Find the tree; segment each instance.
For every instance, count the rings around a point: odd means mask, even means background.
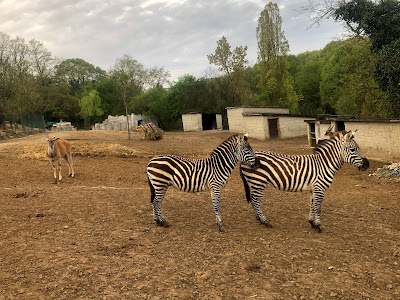
[[[82,59],[78,58],[72,59],[66,59],[56,66],[56,74],[57,78],[63,82],[66,82],[70,87],[72,95],[76,95],[81,87],[85,84],[95,81],[100,78],[106,75],[105,71],[89,63]]]
[[[91,90],[87,95],[81,98],[79,102],[80,110],[80,114],[84,119],[84,127],[89,129],[90,125],[90,118],[94,116],[101,116],[103,115],[103,111],[101,108],[101,100],[96,90]]]
[[[287,58],[287,54],[289,50],[289,46],[282,30],[282,21],[277,4],[270,2],[260,14],[256,31],[258,44],[258,63],[260,66],[261,72],[259,86],[261,90],[261,102],[268,105],[290,106],[291,112],[298,112],[297,97],[294,91],[288,71]]]
[[[232,52],[231,47],[224,35],[217,43],[217,47],[214,54],[207,55],[210,64],[215,64],[223,76],[216,79],[225,96],[226,104],[234,105],[238,105],[242,104],[241,95],[237,94],[242,83],[243,85],[244,71],[248,62],[246,56],[247,46],[236,47]]]
[[[130,139],[130,133],[128,111],[128,101],[137,95],[143,92],[145,83],[146,73],[144,66],[129,55],[125,55],[121,58],[119,58],[111,69],[111,75],[116,79],[118,93],[124,105],[127,121],[128,135],[128,139]]]
[[[322,50],[321,55],[321,81],[320,85],[321,101],[323,106],[327,112],[358,117],[382,117],[387,116],[388,111],[384,111],[385,105],[379,107],[369,107],[374,103],[371,99],[381,100],[386,96],[380,90],[374,78],[373,73],[376,57],[370,52],[371,44],[370,39],[358,38],[354,38],[343,41],[336,41],[329,44]]]
[[[400,62],[399,48],[400,32],[400,2],[397,0],[382,0],[378,1],[368,0],[354,0],[350,1],[334,0],[324,0],[321,4],[317,5],[311,0],[309,0],[309,5],[306,9],[310,10],[316,16],[314,20],[318,22],[324,18],[329,17],[333,17],[336,21],[343,22],[348,30],[356,36],[361,36],[370,38],[372,45],[372,51],[376,57],[374,74],[375,80],[379,85],[380,89],[389,95],[379,107],[387,107],[388,100],[390,103],[391,116],[400,117],[400,111],[400,80],[399,73],[395,71]]]
[[[321,75],[321,62],[320,57],[321,51],[313,51],[302,53],[296,56],[293,55],[288,57],[289,65],[289,71],[293,79],[293,85],[296,93],[299,97],[299,112],[302,114],[307,114],[312,115],[324,113],[321,103],[320,87]]]

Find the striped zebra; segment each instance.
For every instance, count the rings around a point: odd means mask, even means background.
[[[239,134],[229,138],[222,143],[211,153],[210,157],[202,159],[191,159],[170,155],[165,155],[157,156],[151,159],[148,164],[147,169],[148,182],[151,190],[151,202],[153,206],[153,214],[155,222],[160,226],[168,227],[168,223],[163,214],[161,206],[166,192],[169,186],[173,186],[178,189],[187,192],[198,192],[204,190],[207,186],[211,193],[212,202],[216,217],[216,222],[220,230],[223,231],[223,222],[220,215],[220,194],[235,166],[239,162],[250,167],[248,168],[258,167],[259,163],[245,135]]]
[[[321,209],[321,205],[324,197],[325,191],[332,183],[334,176],[345,162],[355,166],[362,170],[366,170],[369,166],[369,162],[367,158],[363,157],[359,147],[354,139],[354,134],[351,131],[347,132],[341,132],[336,136],[329,139],[319,141],[312,154],[308,155],[288,155],[264,151],[255,152],[260,161],[261,167],[257,169],[251,169],[244,165],[241,166],[240,173],[244,184],[247,201],[251,203],[256,213],[257,220],[269,227],[272,227],[262,212],[261,203],[264,191],[268,183],[280,190],[289,192],[306,191],[311,191],[310,203],[309,222],[314,229],[322,233],[322,228],[320,219]]]

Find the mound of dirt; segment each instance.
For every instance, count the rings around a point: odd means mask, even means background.
[[[138,157],[138,152],[131,148],[119,144],[101,143],[96,143],[84,142],[86,143],[76,144],[78,143],[73,144],[72,149],[73,156],[90,157]],[[45,154],[46,148],[46,144],[36,144],[38,145],[33,145],[21,147],[16,153],[19,157],[23,158],[34,159],[47,159]]]

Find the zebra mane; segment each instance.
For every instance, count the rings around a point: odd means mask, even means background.
[[[240,134],[236,134],[228,138],[224,141],[217,147],[212,151],[211,156],[215,155],[219,155],[217,154],[220,153],[221,147],[226,148],[227,145],[232,144],[232,142],[236,140],[239,135],[240,137]]]
[[[317,144],[313,150],[313,152],[314,154],[318,153],[322,153],[323,148],[324,149],[333,147],[337,142],[340,139],[337,135],[336,137],[329,139],[325,139],[319,140]]]

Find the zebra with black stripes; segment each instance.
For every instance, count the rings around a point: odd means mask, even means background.
[[[261,207],[261,203],[264,191],[268,183],[279,190],[291,192],[306,191],[311,191],[310,203],[309,222],[314,229],[322,233],[322,228],[320,219],[321,209],[321,205],[325,194],[325,190],[331,186],[334,176],[345,162],[355,166],[362,170],[366,170],[369,166],[369,160],[362,156],[360,149],[354,138],[354,134],[351,131],[347,132],[340,132],[333,138],[319,141],[312,154],[308,155],[288,155],[265,151],[255,152],[261,164],[260,168],[252,169],[244,165],[241,166],[240,173],[244,184],[247,201],[251,203],[256,213],[257,220],[269,227],[272,226],[264,215]]]
[[[239,162],[252,168],[259,166],[258,160],[255,155],[247,139],[247,135],[239,134],[231,137],[226,140],[213,150],[211,154],[208,158],[200,159],[191,159],[170,155],[164,155],[153,157],[149,162],[147,166],[147,171],[148,181],[151,192],[151,202],[153,206],[153,214],[155,222],[160,226],[168,227],[168,223],[163,214],[161,206],[166,192],[169,186],[173,186],[178,189],[187,192],[198,192],[203,190],[207,187],[210,191],[217,224],[220,230],[223,230],[223,222],[220,215],[220,194],[235,166]]]

